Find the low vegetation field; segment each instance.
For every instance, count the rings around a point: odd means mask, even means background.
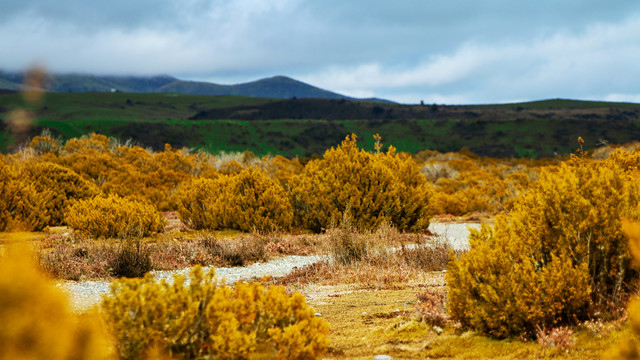
[[[422,151],[412,154],[401,152],[376,133],[370,140],[371,148],[361,146],[354,133],[316,157],[306,159],[256,154],[248,151],[215,154],[167,145],[157,151],[96,133],[64,140],[46,131],[29,139],[17,150],[0,158],[0,320],[0,346],[7,358],[236,359],[370,359],[377,355],[398,359],[435,358],[631,358],[639,352],[637,343],[640,302],[637,298],[640,250],[640,155],[637,144],[609,145],[588,152],[583,138],[577,137],[575,155],[543,159],[480,157],[468,151],[454,152]],[[291,255],[320,255],[319,261],[295,268],[284,276],[255,277],[231,284],[223,283],[208,267],[241,267],[268,261],[287,261]],[[73,311],[59,284],[67,281],[90,287],[97,281],[111,282],[109,293],[90,311]],[[429,231],[431,223],[460,220],[481,223],[464,241],[451,244]],[[171,282],[154,278],[154,271],[190,269],[188,276],[176,275]],[[22,123],[11,122],[14,132]]]

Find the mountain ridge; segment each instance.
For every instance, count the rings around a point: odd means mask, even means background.
[[[377,101],[388,102],[387,100],[374,98],[364,99],[357,99],[317,87],[289,77],[280,75],[237,84],[225,85],[201,81],[182,80],[169,75],[143,76],[120,76],[71,73],[73,74],[53,74],[48,77],[46,90],[56,92],[115,92],[138,93],[175,93],[193,95],[230,95],[284,99],[289,98],[315,98]],[[20,73],[0,71],[0,89],[16,90],[23,89],[24,75]]]

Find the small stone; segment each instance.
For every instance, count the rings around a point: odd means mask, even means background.
[[[438,335],[442,334],[443,330],[443,329],[437,326],[433,326],[433,328],[432,328],[437,335]]]
[[[315,313],[314,316],[318,317],[322,317],[323,315],[320,313]]]
[[[391,356],[387,355],[382,355],[382,354],[380,355],[376,355],[374,356],[374,360],[392,360],[393,358]]]

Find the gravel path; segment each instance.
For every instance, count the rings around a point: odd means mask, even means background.
[[[226,283],[234,283],[239,280],[251,279],[255,277],[272,276],[276,277],[285,275],[297,268],[320,261],[327,256],[288,256],[267,262],[261,263],[256,263],[243,267],[221,268],[216,268],[215,272],[218,279],[225,279]],[[110,281],[87,281],[79,282],[67,281],[57,285],[64,290],[70,295],[73,309],[79,311],[86,310],[95,304],[100,301],[101,297],[109,292]],[[168,271],[156,271],[152,272],[156,280],[165,279],[170,282],[173,280],[173,274],[179,274],[188,278],[190,268]],[[210,268],[204,267],[205,274]]]
[[[244,280],[256,277],[271,276],[276,277],[285,275],[297,268],[320,261],[327,258],[327,256],[318,255],[314,256],[288,256],[263,263],[257,263],[244,267],[222,268],[215,268],[216,274],[219,279],[225,279],[227,283],[234,283],[239,280]],[[73,309],[77,311],[86,310],[100,301],[101,297],[109,292],[110,281],[88,281],[78,282],[68,281],[59,283],[58,287],[67,292],[71,299]],[[428,229],[437,235],[444,241],[448,241],[455,249],[463,249],[468,247],[467,239],[469,232],[467,226],[479,229],[479,224],[432,223]],[[190,269],[168,271],[155,271],[154,275],[157,280],[164,279],[171,281],[173,274],[180,274],[187,277]],[[204,268],[206,272],[210,268]]]

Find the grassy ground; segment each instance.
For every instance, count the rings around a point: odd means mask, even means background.
[[[534,341],[524,341],[517,339],[494,340],[474,333],[457,330],[452,326],[445,327],[444,332],[438,335],[431,325],[419,319],[416,313],[417,294],[424,289],[424,284],[417,284],[398,290],[347,290],[342,286],[320,288],[323,295],[313,298],[313,294],[320,290],[311,288],[303,292],[312,298],[309,302],[331,325],[330,339],[332,343],[327,358],[342,359],[371,359],[375,355],[386,354],[396,359],[424,359],[429,358],[460,359],[601,359],[630,331],[627,325],[612,331],[595,332],[581,327],[574,336],[576,345],[566,351],[553,347],[545,347]],[[440,286],[444,291],[444,283]]]

